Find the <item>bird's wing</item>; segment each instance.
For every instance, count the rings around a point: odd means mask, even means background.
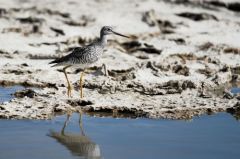
[[[91,49],[94,49],[90,46],[86,47],[77,47],[69,54],[60,58],[50,62],[49,64],[54,64],[67,63],[71,61],[74,61],[74,59],[78,58],[78,59],[82,57],[80,56],[84,56],[87,52],[91,51]]]
[[[70,57],[75,57],[80,58],[86,54],[87,53],[93,51],[94,47],[93,49],[92,45],[87,45],[89,46],[81,47],[76,47],[71,54],[68,54],[72,56]]]

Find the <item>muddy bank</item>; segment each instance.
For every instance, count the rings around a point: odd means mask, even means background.
[[[55,113],[64,113],[70,111],[84,111],[88,113],[106,113],[116,116],[122,116],[129,115],[137,117],[180,119],[188,119],[196,115],[225,111],[235,112],[239,107],[239,94],[233,94],[229,92],[234,82],[239,88],[240,74],[240,45],[237,39],[240,39],[239,27],[240,23],[237,8],[237,4],[230,8],[225,1],[175,1],[162,1],[152,0],[145,2],[134,1],[122,3],[123,7],[118,9],[119,1],[68,1],[21,1],[7,2],[2,0],[0,11],[0,40],[1,44],[0,51],[0,82],[0,86],[19,85],[29,87],[24,90],[14,93],[15,98],[0,105],[0,118],[13,118],[50,119]],[[118,26],[115,29],[132,37],[127,40],[112,36],[109,40],[108,46],[101,60],[89,69],[85,78],[84,87],[84,99],[80,101],[79,88],[79,76],[80,69],[68,69],[69,78],[74,88],[72,99],[66,96],[66,82],[61,68],[50,68],[49,61],[67,54],[74,48],[88,43],[98,37],[100,28],[104,25]],[[104,73],[102,64],[106,64],[108,71],[108,77]]]

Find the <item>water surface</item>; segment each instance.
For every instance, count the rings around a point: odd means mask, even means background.
[[[67,116],[65,115],[56,117],[52,120],[0,120],[0,159],[83,159],[85,158],[92,159],[102,158],[109,159],[177,159],[181,158],[188,159],[206,159],[210,158],[227,159],[237,159],[240,155],[239,146],[240,148],[240,123],[232,115],[225,113],[219,113],[211,116],[205,115],[193,118],[191,121],[177,120],[154,120],[142,118],[134,119],[130,119],[102,118],[83,115],[79,123],[80,115],[75,113],[71,116],[70,120],[66,122]],[[3,101],[9,100],[11,91],[7,89],[4,95]],[[13,87],[12,91],[22,88]],[[240,90],[237,88],[234,93]],[[0,93],[4,92],[1,89]]]
[[[102,118],[92,117],[84,115],[82,119],[84,132],[86,137],[95,147],[95,151],[100,151],[101,156],[107,159],[139,159],[162,158],[174,159],[177,158],[194,159],[211,158],[238,158],[240,154],[239,148],[240,146],[240,123],[234,119],[231,115],[224,113],[218,113],[220,114],[209,116],[206,115],[199,118],[195,118],[191,121],[167,120],[133,119],[124,119]],[[81,158],[81,140],[85,140],[80,130],[78,119],[79,115],[74,113],[67,126],[65,132],[65,136],[74,136],[75,145],[80,145],[79,150],[73,150],[69,149],[69,145],[59,142],[56,138],[49,136],[52,132],[61,134],[61,130],[65,122],[66,116],[59,116],[50,121],[13,120],[0,120],[0,159],[17,159],[21,158],[28,159],[72,159]],[[86,146],[85,141],[82,141],[82,147]]]
[[[7,101],[9,101],[12,97],[13,99],[13,95],[12,94],[18,90],[21,90],[25,88],[22,86],[17,86],[3,87],[0,86],[0,103]]]

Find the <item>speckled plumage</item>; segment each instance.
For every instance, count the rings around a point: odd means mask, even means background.
[[[50,62],[50,64],[56,64],[51,67],[60,66],[76,66],[82,68],[84,68],[94,63],[99,60],[103,52],[104,48],[107,43],[107,37],[106,39],[107,34],[102,33],[102,31],[101,31],[99,39],[88,45],[82,47],[78,47],[73,50],[72,53],[69,54],[59,59],[53,60],[55,61]]]
[[[52,67],[57,66],[76,65],[80,67],[82,67],[90,65],[98,61],[102,54],[104,49],[105,44],[100,39],[86,46],[82,47],[78,47],[73,50],[72,53],[69,54],[59,59],[57,59],[49,63],[57,63]]]

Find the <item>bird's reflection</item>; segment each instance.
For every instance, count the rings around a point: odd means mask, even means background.
[[[67,115],[67,118],[65,122],[61,131],[59,132],[53,131],[51,130],[49,134],[49,136],[55,139],[60,143],[66,147],[74,156],[78,156],[82,158],[91,159],[102,159],[99,145],[95,143],[88,137],[85,134],[82,123],[82,116],[80,112],[79,118],[80,134],[65,132],[65,129],[69,121],[71,115]]]

